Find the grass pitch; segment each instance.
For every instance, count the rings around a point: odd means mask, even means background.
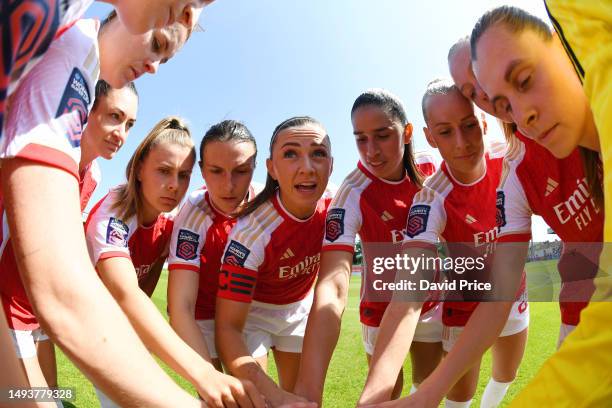
[[[360,278],[353,276],[350,284],[349,301],[343,319],[341,335],[328,372],[324,397],[324,406],[332,408],[354,407],[364,384],[367,372],[367,365],[361,339],[361,330],[358,311]],[[506,405],[531,379],[545,360],[555,351],[560,321],[558,304],[554,302],[530,302],[530,322],[528,343],[523,360],[516,379],[510,388],[502,406]],[[60,386],[75,388],[76,398],[72,403],[65,402],[66,407],[82,407],[86,408],[99,406],[92,385],[57,348],[58,379]],[[544,274],[555,279],[558,275],[554,260],[528,264],[527,268],[529,281],[537,286]],[[481,366],[479,385],[472,406],[477,408],[484,388],[490,377],[491,360],[488,352],[484,357]],[[164,271],[152,299],[165,316],[166,305],[167,271]],[[184,388],[195,395],[194,387],[164,366],[171,377]],[[410,390],[410,363],[408,358],[404,366],[405,379],[404,394]],[[270,371],[275,378],[275,367],[271,357]]]

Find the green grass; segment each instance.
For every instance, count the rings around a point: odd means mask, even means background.
[[[364,383],[367,372],[367,365],[361,339],[361,331],[358,313],[359,291],[360,281],[358,277],[353,277],[350,284],[349,301],[343,320],[342,330],[338,345],[333,357],[327,377],[324,399],[324,407],[351,407],[355,405]],[[530,307],[531,318],[527,348],[517,377],[509,390],[505,401],[510,401],[535,374],[542,364],[555,350],[560,320],[558,304],[554,302],[531,302]],[[65,406],[88,407],[97,407],[98,403],[92,385],[58,349],[57,353],[59,386],[72,387],[76,389],[76,401]],[[545,278],[556,279],[557,274],[554,262],[546,261],[531,264],[527,266],[529,283],[535,286]],[[472,406],[477,407],[484,388],[490,376],[491,361],[489,352],[483,358],[478,389]],[[154,302],[165,316],[166,306],[167,272],[163,272],[153,298]],[[175,381],[195,395],[194,387],[165,367],[167,371]],[[404,367],[406,382],[404,389],[405,394],[410,389],[410,363],[408,359]],[[273,360],[269,367],[274,378],[276,374]]]

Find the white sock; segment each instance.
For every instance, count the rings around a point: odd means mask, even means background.
[[[469,408],[472,401],[472,399],[469,400],[464,402],[453,401],[446,398],[445,401],[445,408]]]
[[[417,392],[418,386],[420,384],[417,384],[413,383],[411,387],[409,395],[411,395]]]
[[[495,381],[492,377],[488,383],[484,391],[481,401],[480,408],[495,408],[501,403],[505,396],[508,389],[512,382],[503,383]]]

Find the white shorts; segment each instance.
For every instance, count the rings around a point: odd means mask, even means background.
[[[49,340],[49,338],[41,328],[33,330],[15,330],[9,329],[13,342],[17,356],[17,357],[22,359],[35,357],[37,355],[36,344],[37,342]]]
[[[507,321],[499,336],[500,337],[507,337],[521,332],[529,326],[529,309],[528,302],[525,300],[515,301],[513,305]],[[443,350],[448,353],[454,345],[465,327],[461,326],[449,326],[443,325],[443,335],[442,340]]]
[[[557,345],[557,349],[561,346],[565,339],[565,338],[578,326],[561,323],[560,327],[558,340]]]
[[[304,299],[290,304],[278,305],[253,301],[243,330],[243,334],[248,350],[254,358],[265,356],[271,347],[279,351],[295,353],[301,353],[306,326],[313,299],[313,290]]]
[[[442,304],[439,303],[420,317],[416,327],[413,339],[413,342],[436,343],[442,341]],[[380,328],[362,324],[362,339],[365,351],[369,356],[373,355],[376,342]]]
[[[218,357],[215,344],[215,319],[210,319],[208,320],[197,320],[196,322],[202,334],[206,344],[209,354],[211,358],[217,359]]]

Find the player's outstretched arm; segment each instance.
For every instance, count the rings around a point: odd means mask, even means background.
[[[299,373],[294,393],[321,404],[325,379],[331,358],[339,337],[341,326],[341,319],[346,305],[352,262],[352,253],[344,251],[323,251],[321,258],[321,267],[316,285],[313,304],[309,316],[304,341]]]
[[[418,302],[408,302],[402,300],[390,302],[381,321],[380,328],[365,385],[357,405],[365,405],[383,402],[390,400],[397,377],[409,352],[416,327],[419,319],[422,303]]]
[[[205,359],[210,362],[211,358],[204,338],[195,320],[195,307],[197,298],[199,282],[199,274],[191,270],[179,269],[170,270],[168,281],[167,296],[168,301],[169,319],[171,325],[178,335],[192,348]]]
[[[479,303],[451,351],[442,361],[434,371],[419,387],[417,392],[405,398],[377,406],[388,408],[393,407],[437,407],[448,391],[464,374],[471,367],[476,363],[499,336],[507,320],[514,301],[506,301],[494,302],[488,301]],[[491,277],[513,277],[513,279],[504,279],[505,293],[517,293],[527,253],[527,243],[504,243],[498,242],[491,273]],[[493,281],[494,288],[498,281]]]
[[[272,407],[294,407],[315,408],[315,404],[304,404],[305,400],[282,389],[271,379],[250,354],[244,341],[242,333],[251,303],[241,302],[218,297],[216,306],[215,329],[215,337],[220,358],[224,364],[235,377],[251,381],[270,403]]]
[[[161,275],[165,261],[165,257],[161,256],[156,262],[152,264],[150,269],[145,278],[140,284],[142,291],[149,297],[151,297],[156,287],[158,282]]]
[[[87,254],[79,205],[78,187],[74,176],[62,170],[19,159],[11,159],[2,161],[2,186],[15,254],[24,285],[41,325],[51,338],[94,383],[122,407],[158,407],[171,406],[200,407],[201,403],[190,396],[173,382],[152,359],[127,319],[95,273]]]
[[[502,301],[496,301],[480,302],[474,311],[459,338],[451,351],[434,371],[421,385],[417,391],[412,397],[424,406],[437,406],[456,381],[460,379],[467,370],[476,363],[499,336],[507,320],[514,301],[509,299],[517,293],[519,288],[527,254],[528,242],[498,242],[496,248],[490,273],[491,284],[496,293],[495,298]]]
[[[237,404],[248,407],[252,406],[246,393],[240,381],[220,373],[182,340],[165,320],[152,301],[139,287],[136,273],[130,259],[123,257],[104,259],[98,262],[97,269],[104,283],[129,318],[136,331],[147,347],[174,370],[193,384],[209,406],[222,408],[227,404]],[[258,406],[265,406],[262,399]]]
[[[402,291],[396,291],[393,296],[383,316],[373,355],[365,385],[357,405],[381,403],[390,399],[398,375],[409,352],[419,318],[423,303],[417,300],[415,296],[405,297],[406,293]],[[412,271],[401,269],[396,272],[395,282],[416,281],[426,278],[426,273],[421,270]],[[434,258],[437,253],[433,250],[414,246],[406,249],[406,255],[410,258]]]

